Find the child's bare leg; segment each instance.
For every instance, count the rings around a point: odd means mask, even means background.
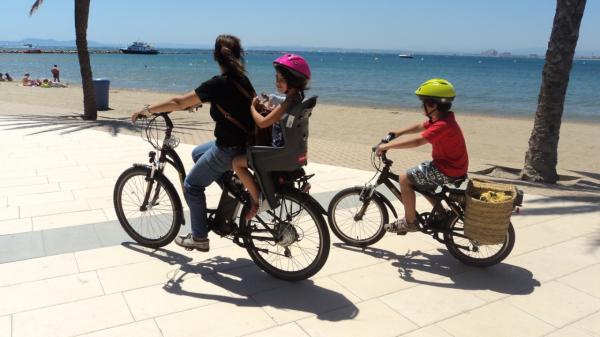
[[[402,202],[404,207],[406,221],[409,223],[414,223],[416,220],[416,197],[415,192],[406,173],[401,173],[399,176],[399,181],[401,189],[402,198]]]
[[[234,158],[232,164],[234,170],[248,191],[254,204],[258,204],[259,200],[259,192],[258,188],[255,183],[254,178],[250,172],[247,167],[247,158],[245,155],[241,155]]]

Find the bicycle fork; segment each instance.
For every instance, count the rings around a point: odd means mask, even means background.
[[[376,187],[375,185],[366,185],[361,191],[359,198],[359,200],[363,202],[363,203],[360,209],[356,214],[354,217],[354,221],[361,221],[370,203]]]

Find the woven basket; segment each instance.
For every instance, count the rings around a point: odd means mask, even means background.
[[[513,208],[513,203],[517,193],[515,185],[502,184],[477,180],[471,180],[466,191],[466,203],[464,227],[464,234],[469,238],[477,241],[481,244],[491,245],[504,243],[508,229]],[[479,195],[489,191],[510,193],[512,197],[509,201],[494,203],[482,201],[478,199]]]

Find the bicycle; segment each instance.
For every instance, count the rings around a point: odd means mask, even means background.
[[[386,232],[384,225],[389,223],[388,209],[397,220],[398,214],[389,199],[375,189],[383,184],[398,200],[402,201],[401,193],[394,183],[399,181],[398,175],[391,172],[393,161],[389,160],[384,152],[380,158],[374,153],[377,146],[373,146],[371,161],[376,170],[375,176],[363,186],[358,186],[345,189],[337,193],[330,202],[328,209],[328,219],[329,225],[335,235],[342,241],[350,246],[363,247],[372,245],[382,239]],[[482,245],[464,235],[465,189],[461,188],[468,179],[466,176],[451,183],[437,188],[435,192],[430,192],[416,189],[417,192],[433,201],[434,206],[430,212],[417,213],[417,219],[419,231],[432,237],[439,242],[445,245],[450,254],[467,265],[485,267],[497,264],[506,258],[512,250],[515,242],[515,230],[510,222],[504,243],[496,245]],[[518,191],[513,207],[521,206],[522,200],[522,192]],[[378,144],[386,143],[394,138],[394,134],[391,133]],[[375,184],[369,184],[376,176]],[[448,209],[443,206],[444,202]]]
[[[226,172],[218,181],[223,191],[217,208],[208,210],[209,229],[222,237],[230,239],[239,246],[245,248],[252,259],[262,270],[277,278],[290,281],[302,280],[311,277],[321,269],[327,259],[330,245],[326,221],[323,216],[326,212],[309,193],[310,185],[308,181],[313,175],[307,175],[297,162],[294,170],[270,172],[270,185],[263,179],[258,179],[262,190],[266,192],[272,209],[258,214],[250,221],[244,220],[250,206],[250,197],[233,171]],[[135,164],[120,175],[116,182],[114,190],[114,205],[121,227],[140,245],[151,248],[163,247],[173,241],[185,221],[181,200],[174,186],[164,173],[165,167],[172,166],[178,173],[182,189],[186,174],[185,168],[175,149],[180,141],[172,135],[173,125],[168,113],[160,113],[147,120],[142,128],[142,135],[157,151],[149,151],[149,164]],[[296,129],[308,128],[309,109],[300,108],[289,112],[297,120],[289,122]],[[165,121],[164,138],[161,145],[159,139],[158,117]]]

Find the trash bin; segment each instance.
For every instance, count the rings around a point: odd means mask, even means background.
[[[109,89],[110,81],[107,79],[98,78],[93,80],[94,90],[96,98],[96,106],[99,111],[105,111],[109,109]]]

